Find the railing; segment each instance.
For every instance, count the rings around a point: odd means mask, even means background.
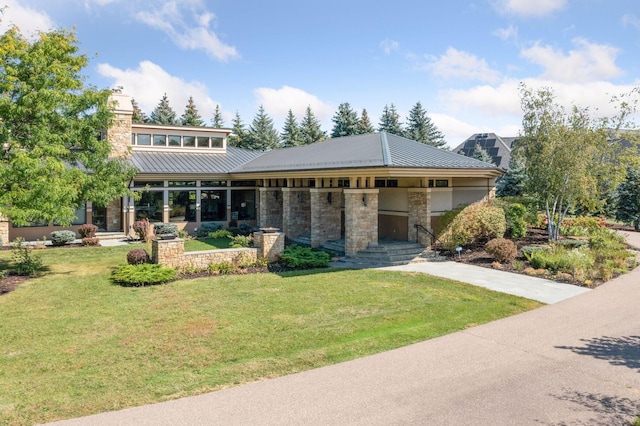
[[[419,224],[413,224],[416,229],[416,243],[420,242],[419,241],[419,232],[422,231],[428,233],[431,238],[431,245],[432,245],[437,241],[439,241],[435,235],[425,227],[423,225]]]

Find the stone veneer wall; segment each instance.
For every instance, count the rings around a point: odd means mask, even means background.
[[[9,221],[7,220],[0,214],[0,238],[1,244],[8,244],[10,240],[9,233]]]
[[[416,231],[418,238],[418,243],[419,243],[425,246],[430,246],[431,240],[431,236],[422,230],[418,231],[414,225],[419,224],[431,231],[431,222],[430,199],[431,192],[429,188],[408,188],[408,203],[409,207],[408,218],[408,241],[416,241]]]
[[[310,189],[311,217],[311,247],[318,247],[328,241],[341,239],[341,189]],[[331,197],[331,202],[329,202],[329,193]]]
[[[378,189],[344,189],[345,203],[345,252],[346,256],[354,254],[370,245],[377,245],[378,241]]]
[[[167,267],[190,267],[198,269],[205,269],[212,263],[247,261],[248,262],[253,262],[260,258],[266,258],[270,261],[275,261],[280,254],[284,251],[284,234],[280,233],[274,233],[264,234],[259,232],[254,234],[254,242],[257,247],[251,248],[244,248],[212,250],[189,252],[185,253],[184,248],[184,240],[179,238],[171,240],[152,240],[152,263],[156,264],[160,264]]]
[[[110,202],[106,209],[106,230],[111,232],[122,231],[122,214],[121,199],[117,199]]]
[[[131,139],[132,129],[132,121],[133,109],[130,96],[118,93],[114,93],[109,97],[109,101],[112,102],[115,109],[115,116],[112,125],[107,131],[107,139],[112,146],[111,157],[121,158],[130,156]]]
[[[260,199],[259,206],[259,227],[267,227],[282,228],[282,221],[283,207],[282,194],[280,188],[259,188],[259,195]]]
[[[282,230],[288,238],[295,238],[300,236],[309,235],[311,231],[310,193],[308,188],[282,188],[283,206],[283,223]]]

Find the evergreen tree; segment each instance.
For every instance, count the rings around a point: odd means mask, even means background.
[[[400,121],[400,117],[396,110],[395,106],[393,102],[389,108],[386,104],[379,122],[379,131],[385,131],[392,134],[399,136],[404,136],[404,130],[401,122]]]
[[[338,110],[332,119],[334,125],[331,133],[331,137],[334,138],[358,134],[357,128],[358,126],[358,117],[356,112],[351,107],[349,103],[343,103],[339,105]]]
[[[319,120],[317,119],[312,111],[310,106],[307,106],[305,114],[300,124],[301,139],[301,143],[304,145],[314,143],[326,139],[327,136],[325,131],[322,130]]]
[[[616,219],[624,223],[633,224],[635,231],[640,231],[640,171],[636,168],[628,167],[626,179],[620,184],[617,190],[617,198],[615,216]]]
[[[303,144],[302,134],[299,126],[294,115],[293,114],[291,109],[290,109],[284,124],[283,131],[281,135],[282,145],[283,147],[287,147],[298,146]]]
[[[493,160],[492,158],[484,148],[478,144],[476,144],[472,157],[473,158],[480,161],[493,164]]]
[[[238,111],[236,111],[234,118],[232,121],[232,134],[228,138],[228,145],[232,147],[244,148],[248,148],[247,143],[247,132],[246,127],[241,118]]]
[[[165,93],[158,104],[152,112],[150,116],[149,122],[155,124],[174,125],[178,123],[177,116],[176,112],[171,108],[167,95]]]
[[[247,133],[247,141],[246,148],[254,150],[262,150],[264,151],[274,149],[280,147],[278,131],[274,128],[273,121],[264,110],[264,106],[260,105],[259,109],[251,124]]]
[[[366,134],[375,132],[375,130],[372,125],[367,112],[366,109],[363,108],[361,116],[357,126],[357,133],[360,134]]]
[[[133,110],[132,121],[134,123],[145,123],[149,121],[149,119],[146,115],[140,108],[138,104],[133,97],[131,100]]]
[[[198,111],[193,99],[192,96],[190,96],[184,112],[180,119],[181,124],[185,126],[203,126],[204,122]]]
[[[211,121],[212,127],[217,128],[223,128],[224,126],[224,122],[220,109],[219,104],[216,104],[214,115]]]
[[[410,139],[423,143],[437,147],[442,147],[446,145],[446,142],[443,135],[427,115],[427,111],[423,108],[420,102],[417,102],[410,111],[407,121],[407,126],[405,136]]]
[[[496,188],[496,195],[499,197],[514,196],[522,196],[526,193],[524,191],[526,174],[522,162],[517,160],[515,153],[511,157],[509,163],[509,168],[506,174],[501,177],[497,183]]]

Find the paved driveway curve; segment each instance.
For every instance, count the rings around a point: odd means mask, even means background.
[[[194,397],[61,422],[65,425],[372,425],[415,424],[456,425],[541,425],[626,424],[640,414],[640,268],[593,290],[542,308],[418,344],[336,365]],[[640,234],[628,233],[629,241],[640,248]]]

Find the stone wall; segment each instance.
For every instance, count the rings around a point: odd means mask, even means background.
[[[259,227],[267,227],[282,228],[283,223],[282,221],[283,207],[282,194],[280,188],[259,188]]]
[[[300,236],[309,235],[311,231],[310,193],[308,188],[282,188],[283,208],[283,221],[282,230],[288,238],[295,238]]]
[[[266,258],[270,262],[276,261],[279,255],[284,252],[285,244],[285,234],[281,232],[270,233],[254,232],[254,246],[258,249],[257,256],[260,258]]]
[[[341,189],[314,189],[310,189],[311,219],[311,243],[312,247],[318,247],[328,241],[341,239]]]
[[[345,255],[351,255],[369,246],[376,246],[378,242],[378,189],[344,189],[345,203]]]
[[[121,199],[117,199],[110,202],[106,209],[106,230],[111,232],[115,232],[123,230],[122,221],[122,214]]]
[[[1,214],[0,217],[0,241],[1,241],[0,245],[3,244],[7,244],[10,242],[9,231],[9,221],[5,219]]]
[[[111,157],[120,158],[130,156],[131,139],[132,129],[132,119],[133,109],[130,96],[119,93],[113,93],[109,98],[109,102],[111,102],[115,110],[115,115],[113,123],[106,133],[107,139],[112,146]]]
[[[417,236],[417,241],[424,246],[430,246],[431,242],[431,236],[422,230],[418,230],[415,226],[416,224],[421,225],[431,231],[430,188],[408,188],[408,202],[409,206],[408,219],[408,241],[416,241],[416,234]]]

